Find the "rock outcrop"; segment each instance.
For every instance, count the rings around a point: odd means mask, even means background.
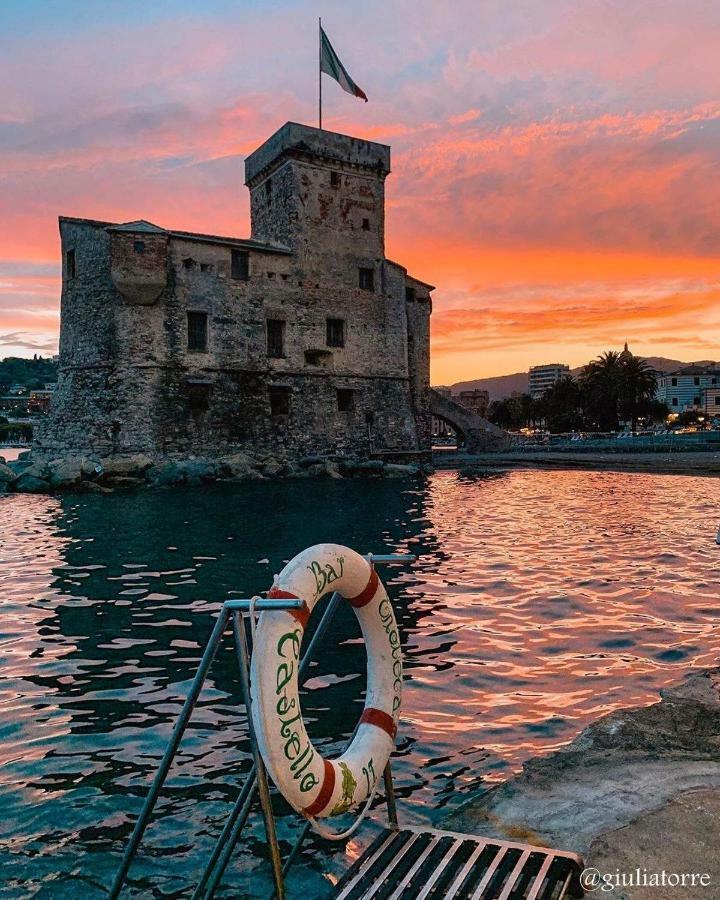
[[[68,491],[106,493],[143,487],[162,487],[181,484],[196,485],[212,482],[235,482],[253,480],[291,478],[323,478],[372,477],[409,478],[429,469],[414,465],[387,463],[379,459],[368,460],[333,456],[313,456],[294,461],[265,454],[256,458],[244,452],[236,452],[220,458],[153,458],[145,454],[118,455],[104,458],[74,455],[50,459],[35,451],[28,451],[9,464],[0,461],[0,492],[44,493]]]
[[[585,728],[570,744],[555,753],[526,762],[522,773],[463,805],[446,823],[454,829],[502,837],[524,835],[524,840],[583,853],[602,835],[628,825],[637,818],[662,807],[685,792],[703,789],[720,789],[720,667],[691,674],[681,685],[661,691],[661,701],[648,707],[616,711]]]

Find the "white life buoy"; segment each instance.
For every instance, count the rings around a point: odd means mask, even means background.
[[[348,810],[370,797],[392,751],[400,710],[402,682],[402,664],[400,639],[393,610],[384,587],[369,561],[357,553],[340,545],[318,544],[297,555],[281,572],[267,597],[300,599],[305,602],[300,610],[262,612],[256,629],[251,668],[252,718],[258,745],[270,776],[280,792],[295,810],[310,818],[332,817]],[[300,709],[298,671],[301,644],[306,624],[316,603],[329,592],[337,592],[352,605],[359,621],[368,654],[366,703],[353,741],[338,759],[326,760],[316,751],[308,737]]]

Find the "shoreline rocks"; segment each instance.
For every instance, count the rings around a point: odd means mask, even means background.
[[[102,458],[94,455],[72,454],[54,457],[32,450],[20,454],[17,460],[6,462],[0,455],[0,493],[35,493],[76,492],[110,493],[121,490],[180,485],[199,485],[207,483],[306,478],[325,478],[338,479],[358,477],[408,478],[430,471],[429,467],[385,462],[380,459],[361,459],[333,456],[311,456],[294,460],[265,455],[256,457],[241,451],[216,458],[170,457],[154,458],[144,453],[122,454]]]
[[[548,755],[528,760],[520,774],[467,801],[444,821],[444,825],[454,830],[520,840],[586,854],[586,864],[592,866],[595,853],[608,861],[607,847],[617,843],[607,837],[673,805],[681,816],[683,804],[676,801],[697,791],[720,792],[720,668],[692,672],[681,684],[661,690],[661,701],[645,707],[617,710],[586,727],[570,744]]]

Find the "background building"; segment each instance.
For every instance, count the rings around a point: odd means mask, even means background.
[[[529,373],[528,386],[530,395],[535,399],[541,398],[545,391],[552,387],[557,381],[564,377],[571,376],[570,368],[567,364],[554,363],[534,366],[529,369]]]
[[[704,391],[720,385],[720,368],[689,365],[676,371],[658,374],[656,394],[656,399],[666,403],[671,412],[679,413],[685,410],[694,409],[704,409],[706,401],[704,397]],[[710,404],[714,407],[714,396]]]

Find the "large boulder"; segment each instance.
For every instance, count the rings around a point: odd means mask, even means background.
[[[19,492],[28,493],[43,493],[51,491],[49,482],[41,478],[36,477],[24,471],[14,483],[14,489]]]
[[[254,460],[246,454],[242,452],[238,452],[224,457],[219,460],[217,473],[220,477],[230,479],[254,479],[262,477],[256,467]]]
[[[371,459],[369,460],[363,460],[352,464],[352,471],[361,474],[382,474],[385,466],[384,460],[376,459]]]
[[[215,479],[217,472],[217,464],[203,460],[186,460],[179,463],[179,468],[183,472],[186,482],[192,484],[196,484],[203,481],[211,481]]]
[[[418,474],[419,469],[416,465],[387,463],[384,467],[383,471],[383,475],[387,477],[410,477]]]
[[[145,454],[139,453],[122,456],[114,456],[105,458],[101,460],[104,474],[108,476],[135,477],[139,477],[143,476],[145,472],[153,466],[153,460]]]
[[[62,459],[51,461],[49,465],[49,478],[51,486],[57,489],[76,485],[85,479],[91,479],[101,474],[103,470],[100,464],[81,456],[72,456]]]
[[[30,460],[26,458],[22,460],[18,459],[14,464],[10,464],[10,468],[20,474],[36,479],[47,480],[49,476],[49,467],[47,462],[41,459],[35,460]],[[28,465],[28,461],[31,463]]]
[[[175,485],[185,483],[185,473],[179,464],[173,460],[165,460],[152,467],[147,473],[150,481],[153,485],[160,486]]]
[[[145,485],[146,483],[145,479],[129,476],[111,476],[103,480],[104,484],[110,489],[133,489]],[[90,484],[94,482],[83,482],[83,486],[86,484]]]
[[[0,485],[7,485],[12,483],[16,479],[17,475],[9,466],[3,463],[0,463]]]
[[[263,475],[269,478],[277,478],[287,473],[287,465],[281,460],[270,457],[263,463],[262,470]]]

